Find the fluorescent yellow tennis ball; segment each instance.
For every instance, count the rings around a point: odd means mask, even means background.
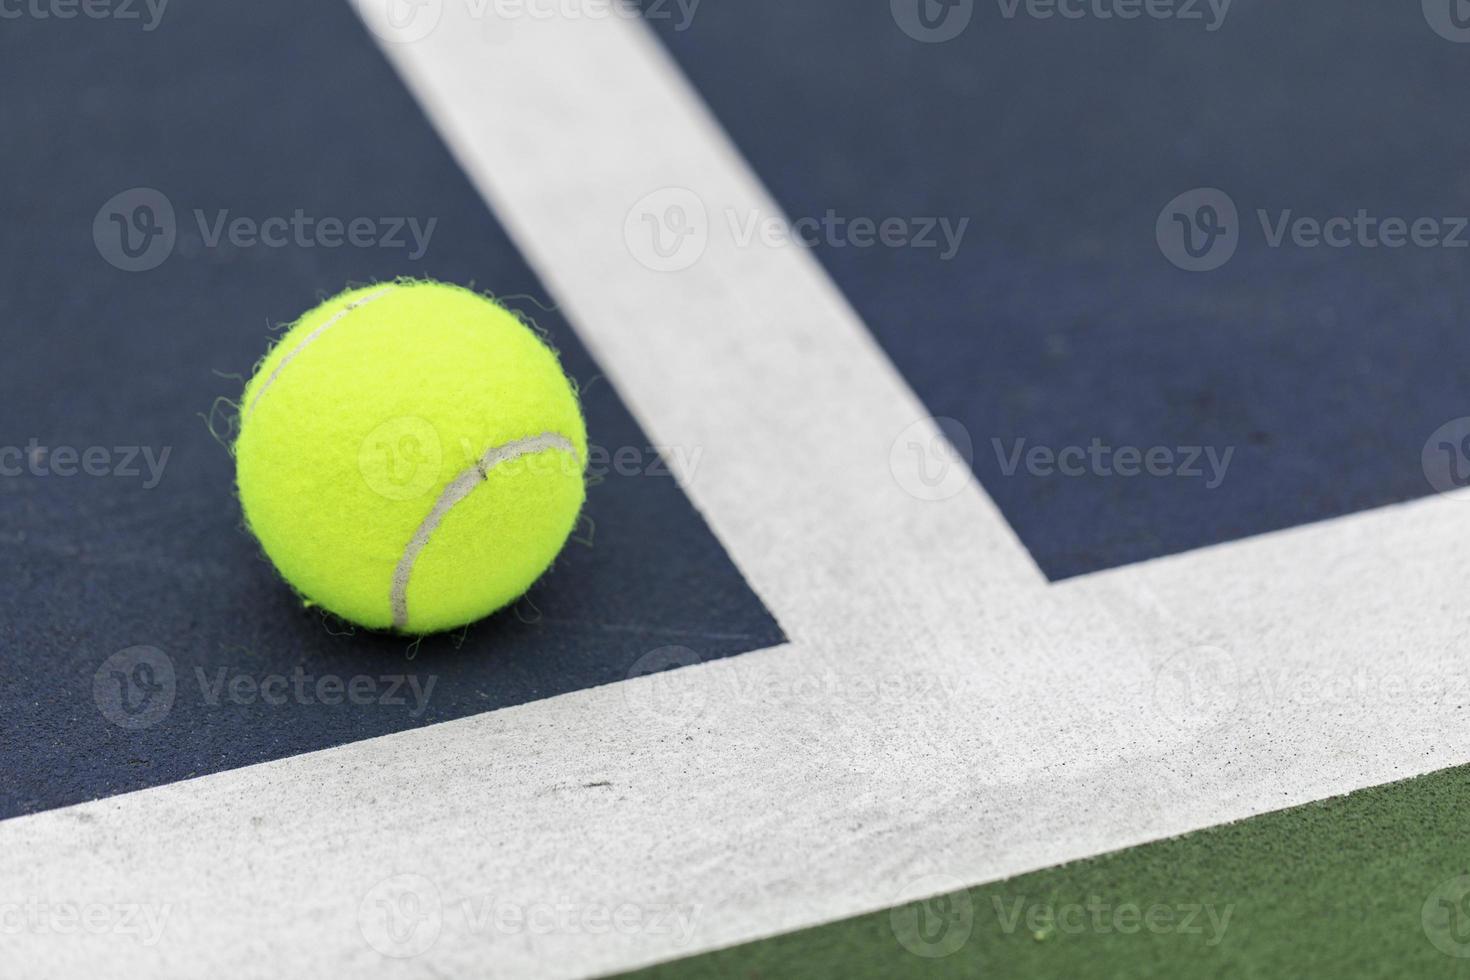
[[[238,487],[247,523],[282,576],[309,601],[362,626],[418,635],[446,630],[477,620],[517,599],[549,566],[566,542],[584,501],[585,428],[577,398],[552,349],[510,312],[472,291],[441,283],[402,281],[349,290],[308,312],[268,354],[245,389],[236,454]]]

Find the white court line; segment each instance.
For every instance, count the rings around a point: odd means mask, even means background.
[[[1404,702],[1379,681],[1393,672],[1452,678],[1460,673],[1470,502],[1437,498],[1048,587],[978,486],[933,504],[904,493],[888,470],[893,439],[925,413],[816,263],[800,249],[738,248],[714,235],[702,260],[681,273],[652,273],[633,260],[622,234],[631,207],[660,187],[693,189],[711,212],[776,210],[657,43],[640,26],[617,19],[517,21],[511,39],[490,47],[464,5],[448,3],[442,28],[418,44],[386,47],[462,162],[655,441],[705,451],[687,491],[794,642],[785,647],[0,824],[0,896],[170,905],[172,914],[156,947],[120,935],[4,935],[5,952],[36,976],[579,976],[612,971],[883,907],[923,874],[974,884],[1462,762],[1470,746],[1454,697]],[[434,931],[432,945],[405,959],[386,957],[365,938],[363,915],[393,872],[412,875]],[[544,932],[510,928],[494,908],[635,909],[637,928],[605,930],[582,920]],[[1323,693],[1322,680],[1367,671],[1363,688]],[[1183,681],[1209,696],[1183,700]]]

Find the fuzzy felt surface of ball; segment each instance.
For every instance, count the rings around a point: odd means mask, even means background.
[[[573,529],[584,501],[587,436],[577,396],[552,349],[512,312],[473,291],[439,282],[400,281],[350,289],[304,314],[262,360],[244,392],[235,447],[238,491],[248,526],[282,576],[304,599],[358,625],[413,635],[440,632],[478,620],[516,600],[550,567]]]

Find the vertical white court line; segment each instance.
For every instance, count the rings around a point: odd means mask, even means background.
[[[1017,600],[1045,583],[1031,559],[964,465],[956,466],[944,500],[919,500],[893,473],[895,451],[904,466],[940,437],[925,411],[807,249],[739,242],[739,228],[781,213],[661,47],[640,22],[626,18],[514,20],[504,43],[486,43],[487,28],[464,5],[447,4],[438,30],[419,43],[385,45],[453,151],[655,442],[700,455],[686,488],[737,562],[793,638],[867,632],[871,617],[831,590],[914,601],[913,592],[933,590],[951,553],[965,592]]]

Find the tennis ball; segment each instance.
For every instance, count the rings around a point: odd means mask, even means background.
[[[570,534],[584,500],[586,434],[578,400],[553,351],[509,311],[472,291],[437,282],[400,281],[349,290],[306,313],[265,357],[244,392],[235,447],[238,489],[247,524],[279,572],[307,601],[361,626],[417,635],[441,631],[480,619],[520,597],[550,565]]]

